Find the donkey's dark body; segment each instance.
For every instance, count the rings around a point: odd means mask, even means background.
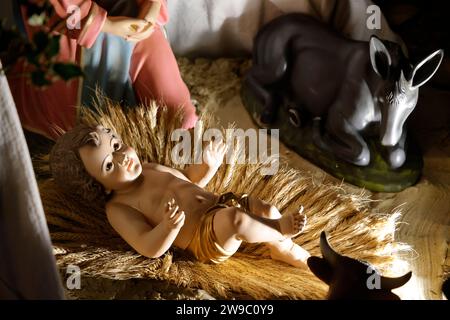
[[[326,135],[316,134],[315,141],[319,146],[332,152],[341,158],[357,165],[366,166],[370,161],[370,151],[361,133],[371,126],[377,128],[382,145],[386,146],[386,154],[387,160],[393,168],[401,167],[405,160],[404,146],[406,135],[404,123],[416,105],[418,96],[418,87],[430,79],[439,66],[443,56],[442,49],[435,52],[414,67],[405,58],[399,45],[372,37],[369,42],[350,40],[340,35],[326,25],[309,16],[299,13],[293,13],[276,18],[263,27],[256,36],[254,44],[253,65],[245,80],[249,88],[263,104],[265,108],[260,120],[267,124],[273,121],[277,111],[277,105],[271,88],[280,87],[290,96],[298,109],[305,109],[311,116],[325,120]]]

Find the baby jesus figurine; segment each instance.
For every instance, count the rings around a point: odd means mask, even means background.
[[[222,163],[226,149],[225,143],[218,141],[210,143],[205,149],[203,155],[203,163],[190,165],[182,171],[154,163],[141,163],[134,149],[124,144],[119,136],[108,128],[79,125],[60,137],[56,143],[50,155],[50,164],[53,176],[57,184],[68,192],[75,193],[88,201],[105,201],[106,213],[109,223],[127,243],[142,255],[151,258],[161,257],[172,245],[182,249],[186,249],[199,261],[217,263],[223,262],[236,252],[243,241],[251,243],[264,243],[270,250],[271,257],[297,267],[306,268],[306,263],[309,253],[291,240],[301,232],[306,222],[306,217],[303,213],[303,208],[282,216],[277,208],[254,197],[229,193],[218,195],[203,189],[215,174]]]

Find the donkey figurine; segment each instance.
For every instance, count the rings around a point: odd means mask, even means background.
[[[409,272],[402,276],[397,278],[389,278],[382,276],[373,268],[369,264],[341,255],[334,251],[328,242],[325,232],[321,232],[320,246],[323,258],[313,256],[307,259],[307,263],[310,269],[316,276],[329,285],[328,299],[332,300],[341,299],[358,300],[356,299],[371,300],[400,300],[398,296],[391,292],[391,290],[402,286],[411,278],[412,273]]]
[[[295,105],[294,116],[301,109],[316,120],[323,120],[326,134],[321,133],[316,123],[313,138],[316,145],[355,165],[366,166],[370,161],[370,151],[362,133],[378,134],[385,151],[385,157],[390,166],[394,169],[402,166],[405,161],[405,149],[406,131],[403,125],[415,107],[418,99],[418,88],[427,82],[437,70],[443,58],[443,50],[437,50],[414,66],[405,57],[399,45],[372,36],[369,42],[351,40],[343,37],[322,23],[309,16],[299,13],[292,13],[276,18],[263,27],[258,33],[254,41],[253,64],[246,76],[244,81],[256,97],[265,106],[259,122],[266,125],[274,121],[277,109],[276,94],[288,95]]]

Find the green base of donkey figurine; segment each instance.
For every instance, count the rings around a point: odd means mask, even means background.
[[[403,190],[408,187],[413,185],[419,180],[423,166],[423,162],[421,154],[417,146],[408,138],[406,145],[406,160],[403,166],[397,169],[391,169],[382,156],[383,148],[377,139],[373,138],[366,138],[371,152],[371,160],[369,165],[364,167],[354,165],[338,158],[331,153],[323,150],[317,146],[313,141],[313,121],[310,119],[303,124],[301,118],[294,122],[298,127],[293,124],[292,117],[288,103],[281,103],[277,113],[276,120],[268,127],[271,129],[279,129],[280,139],[284,144],[292,149],[301,156],[307,159],[332,175],[347,182],[366,189],[377,192],[398,192]],[[257,125],[261,126],[258,120],[262,112],[263,107],[254,97],[250,91],[245,86],[243,82],[241,93],[242,100],[245,107],[250,114]]]

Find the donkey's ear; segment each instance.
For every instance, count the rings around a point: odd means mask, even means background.
[[[414,68],[412,72],[411,81],[411,85],[413,89],[417,88],[421,86],[431,79],[438,69],[443,59],[444,55],[444,51],[441,49],[434,52],[417,64]]]
[[[327,284],[330,284],[331,280],[332,280],[333,270],[331,266],[325,259],[318,257],[312,256],[307,259],[307,264],[310,269],[314,275]]]
[[[383,42],[377,37],[373,35],[370,39],[369,45],[370,47],[370,58],[372,66],[374,70],[381,78],[386,79],[388,78],[391,65],[392,65],[392,59],[390,54]]]

